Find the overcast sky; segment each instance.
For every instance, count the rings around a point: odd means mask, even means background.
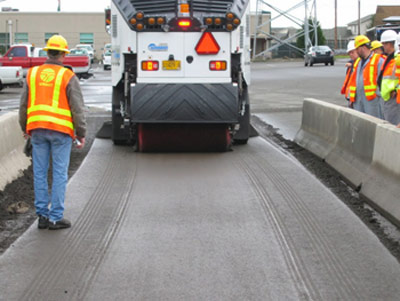
[[[376,5],[400,5],[400,0],[341,0],[337,0],[338,16],[338,26],[344,26],[349,23],[358,19],[358,2],[360,1],[361,5],[361,17],[376,13]],[[16,8],[24,12],[51,11],[57,11],[58,4],[58,0],[8,0],[0,1],[0,6]],[[111,0],[61,0],[61,11],[70,12],[100,12],[110,5]],[[334,28],[334,6],[335,0],[317,0],[317,17],[323,28]],[[262,0],[265,2],[279,9],[284,11],[303,1],[299,0]],[[293,26],[297,27],[294,22],[288,21],[286,18],[280,17],[271,23],[273,27],[288,26]],[[291,14],[303,20],[305,15],[304,4],[301,8],[291,11]],[[267,11],[271,11],[273,18],[279,14],[276,11],[269,7],[259,1],[259,8]],[[251,0],[251,10],[255,12],[257,0]]]

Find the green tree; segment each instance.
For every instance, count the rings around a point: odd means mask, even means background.
[[[317,21],[317,27],[318,41],[318,45],[324,45],[326,44],[326,40],[320,25],[319,21]],[[310,38],[312,45],[315,45],[315,34],[314,27],[312,19],[308,19],[309,28],[309,32]],[[303,34],[302,36],[298,37],[296,41],[296,46],[299,48],[304,49],[305,47],[305,38]],[[303,23],[302,27],[303,28],[297,32],[304,31],[305,27]]]

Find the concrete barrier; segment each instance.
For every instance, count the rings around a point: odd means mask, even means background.
[[[23,137],[18,121],[18,113],[12,112],[0,116],[0,140],[2,141],[0,144],[0,191],[3,190],[6,185],[21,175],[22,171],[28,167],[31,163],[30,158],[26,157],[23,151],[25,140]]]
[[[365,195],[369,200],[373,200],[373,204],[387,217],[400,227],[400,157],[399,153],[400,149],[400,130],[389,123],[384,125],[378,125],[376,132],[374,149],[371,167],[368,171],[363,180],[363,184],[361,190],[361,194]]]
[[[314,99],[305,99],[303,109],[303,115],[301,128],[295,138],[295,142],[322,158],[356,187],[360,187],[360,193],[368,199],[371,205],[400,227],[400,130],[387,122],[351,109],[330,104]]]
[[[325,158],[326,162],[340,173],[356,187],[361,186],[364,178],[372,162],[375,140],[375,135],[377,126],[383,124],[388,123],[382,120],[348,108],[340,107],[340,113],[337,120],[338,128],[338,135],[335,147],[330,152]]]
[[[340,111],[340,107],[332,104],[311,98],[304,99],[302,114],[302,122],[301,127],[294,140],[295,142],[319,157],[324,159],[329,154],[336,144],[338,136],[338,124],[337,124]]]

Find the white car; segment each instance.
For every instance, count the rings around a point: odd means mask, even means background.
[[[111,69],[111,58],[112,54],[111,50],[107,50],[103,55],[103,66],[104,70]]]
[[[81,49],[86,49],[90,57],[91,63],[93,63],[94,57],[94,53],[95,51],[91,45],[87,44],[79,44],[74,48]]]

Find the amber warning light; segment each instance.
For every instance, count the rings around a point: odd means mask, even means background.
[[[211,32],[204,32],[195,48],[196,52],[200,55],[209,55],[218,54],[220,47]]]

